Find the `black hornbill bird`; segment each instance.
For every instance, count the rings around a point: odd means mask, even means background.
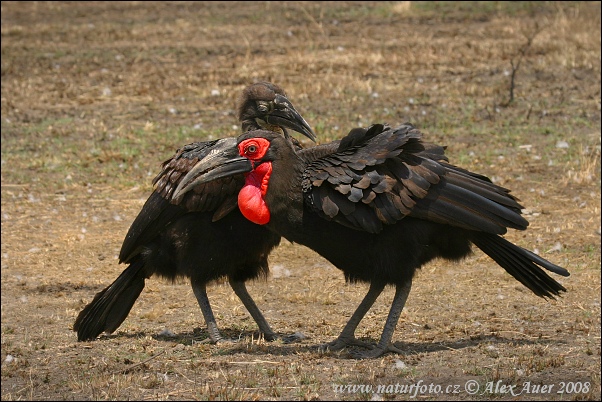
[[[153,180],[154,190],[129,229],[119,255],[119,262],[129,265],[112,284],[97,294],[94,298],[79,314],[73,326],[80,341],[93,339],[103,332],[113,333],[126,318],[145,285],[145,279],[155,274],[173,280],[179,277],[188,277],[205,320],[211,342],[218,342],[221,338],[206,292],[206,283],[226,276],[232,288],[248,310],[266,339],[273,340],[276,336],[247,291],[245,281],[267,275],[268,269],[267,254],[280,243],[280,236],[244,218],[236,206],[236,193],[244,184],[243,174],[198,186],[184,196],[174,197],[174,190],[189,171],[200,160],[236,145],[236,137],[213,141],[191,143],[177,150],[174,156],[163,163],[162,170]],[[238,111],[238,117],[244,131],[265,128],[300,146],[288,133],[287,128],[300,132],[315,141],[315,135],[310,127],[294,108],[280,87],[268,82],[261,82],[246,87],[243,91]]]
[[[239,137],[237,147],[200,161],[180,182],[176,195],[186,194],[200,184],[246,172],[245,184],[238,196],[238,204],[244,216],[293,242],[308,246],[343,271],[347,280],[369,282],[369,290],[337,339],[323,347],[336,351],[348,345],[373,346],[355,339],[355,330],[386,285],[395,285],[396,291],[379,343],[370,350],[356,353],[356,357],[376,357],[390,351],[400,352],[390,341],[409,293],[415,270],[436,257],[457,261],[469,255],[473,243],[538,296],[552,298],[566,289],[543,271],[540,267],[567,277],[568,271],[504,239],[507,228],[525,230],[529,224],[521,215],[522,206],[509,190],[494,184],[486,177],[449,164],[443,147],[423,141],[421,132],[409,123],[395,128],[377,124],[367,129],[356,129],[339,141],[300,150],[295,149],[280,136],[264,130],[247,132]]]

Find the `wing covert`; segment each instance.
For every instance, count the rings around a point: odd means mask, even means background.
[[[520,214],[521,206],[508,190],[494,184],[488,178],[451,165],[444,154],[445,148],[422,141],[422,134],[409,123],[395,128],[379,125],[350,133],[351,138],[343,138],[337,151],[311,161],[304,172],[303,181],[304,196],[307,205],[325,218],[355,229],[376,233],[380,232],[384,225],[391,225],[407,216],[433,221],[467,229],[503,234],[509,226],[522,230],[529,224]]]

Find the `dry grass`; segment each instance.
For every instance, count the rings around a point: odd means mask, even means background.
[[[555,385],[552,393],[523,393],[520,399],[599,400],[600,391],[600,4],[595,2],[327,2],[240,3],[138,2],[121,3],[2,2],[2,298],[2,400],[89,399],[412,399],[407,395],[358,389],[356,393],[336,393],[333,386],[431,383],[445,387],[476,379],[484,393],[472,396],[465,392],[418,395],[427,399],[514,399],[510,394],[486,390],[487,383]],[[274,274],[268,281],[250,284],[250,291],[272,326],[281,334],[301,332],[308,337],[296,345],[258,340],[255,325],[227,284],[215,284],[209,294],[221,330],[239,343],[208,345],[201,315],[188,283],[168,284],[152,278],[127,319],[115,334],[94,342],[78,343],[71,327],[79,310],[124,269],[115,262],[123,237],[150,191],[150,181],[162,161],[187,142],[238,134],[233,109],[241,88],[261,78],[279,83],[324,142],[343,136],[351,127],[378,122],[414,122],[432,142],[446,144],[452,162],[488,176],[513,190],[527,208],[529,231],[508,233],[507,238],[569,269],[572,277],[559,279],[569,291],[558,301],[546,302],[535,297],[480,252],[458,265],[435,261],[420,272],[393,339],[407,352],[367,361],[352,361],[346,352],[319,354],[317,346],[336,337],[366,291],[366,285],[345,285],[341,273],[313,252],[285,241],[271,257]],[[360,338],[378,340],[394,292],[388,288],[358,328]],[[508,103],[512,68],[519,60],[512,102]],[[557,394],[562,382],[582,385],[569,394]]]

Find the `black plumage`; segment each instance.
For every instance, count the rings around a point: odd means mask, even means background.
[[[358,355],[362,357],[376,357],[388,351],[399,351],[391,343],[393,332],[410,290],[415,271],[435,257],[458,261],[470,254],[472,244],[476,245],[515,278],[539,296],[552,298],[567,290],[545,273],[542,268],[567,277],[568,271],[508,241],[501,236],[510,228],[525,230],[529,224],[521,215],[522,207],[507,189],[494,184],[486,177],[449,164],[443,147],[425,142],[420,131],[408,123],[395,128],[379,125],[354,131],[341,141],[300,150],[296,150],[279,136],[265,131],[254,131],[243,134],[238,140],[239,157],[232,157],[228,163],[220,166],[199,162],[197,181],[203,183],[247,171],[247,185],[239,196],[239,206],[245,216],[253,221],[256,211],[246,205],[246,198],[261,194],[263,205],[270,215],[266,227],[289,240],[310,247],[342,270],[347,280],[370,282],[370,290],[337,339],[326,346],[335,350],[350,345],[368,346],[357,340],[354,334],[357,326],[387,284],[396,286],[396,293],[378,346]],[[246,187],[262,182],[261,192],[254,193]]]
[[[245,181],[242,175],[225,178],[211,183],[196,185],[193,190],[174,198],[174,192],[198,161],[236,146],[236,137],[212,141],[192,143],[177,150],[174,156],[163,163],[162,170],[153,181],[154,190],[131,226],[124,240],[118,262],[129,265],[112,284],[97,294],[92,301],[79,313],[73,327],[80,341],[92,339],[103,333],[113,333],[126,318],[145,285],[145,279],[157,275],[173,280],[179,277],[189,278],[206,323],[210,339],[214,342],[222,340],[206,292],[206,283],[225,277],[254,319],[266,339],[273,340],[276,336],[246,290],[245,281],[268,275],[268,254],[280,243],[280,236],[245,219],[236,207],[236,194]],[[296,111],[281,88],[271,83],[263,82],[244,88],[239,108],[239,120],[245,130],[267,128],[298,146],[286,131],[287,127],[314,139],[313,131]]]

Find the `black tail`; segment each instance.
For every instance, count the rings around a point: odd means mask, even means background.
[[[82,341],[94,339],[103,332],[111,333],[117,329],[126,318],[145,285],[145,277],[143,269],[144,263],[143,259],[138,259],[130,264],[112,284],[97,294],[94,298],[79,314],[72,329],[78,333],[78,341]]]
[[[540,297],[546,297],[554,299],[554,296],[560,295],[560,292],[566,292],[566,289],[543,271],[540,266],[559,275],[566,276],[570,275],[567,270],[548,261],[527,250],[524,249],[508,241],[501,236],[484,233],[478,233],[470,239],[474,244],[494,260],[510,274]]]

